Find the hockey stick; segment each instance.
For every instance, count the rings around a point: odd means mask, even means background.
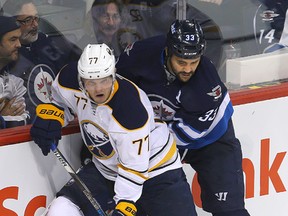
[[[96,210],[100,216],[107,216],[107,215],[102,209],[100,205],[94,198],[91,193],[91,192],[85,184],[77,175],[73,168],[69,163],[65,157],[63,155],[58,149],[56,145],[53,143],[51,147],[51,149],[60,162],[64,167],[66,170],[75,181],[81,190]]]

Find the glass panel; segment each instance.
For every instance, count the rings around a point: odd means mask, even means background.
[[[115,0],[115,4],[107,4],[108,0],[35,0],[36,9],[29,14],[18,14],[17,5],[20,1],[14,0],[1,0],[2,12],[17,16],[22,28],[28,28],[26,41],[22,45],[19,59],[22,63],[10,70],[13,74],[22,78],[27,89],[26,107],[30,110],[31,117],[27,123],[31,123],[35,114],[36,105],[43,102],[49,102],[51,82],[62,67],[69,62],[77,60],[85,46],[89,43],[105,43],[112,48],[117,57],[124,51],[125,47],[133,42],[161,34],[166,34],[172,22],[177,18],[198,19],[204,31],[207,44],[205,54],[215,65],[222,80],[230,90],[240,89],[248,86],[279,82],[285,81],[288,77],[288,66],[287,62],[288,56],[286,45],[288,44],[288,21],[285,20],[288,4],[287,0],[203,0]],[[43,42],[33,43],[29,41],[29,36],[32,41],[38,28],[42,33],[39,37]],[[10,7],[4,8],[9,1],[15,2]],[[49,35],[47,39],[44,34]]]

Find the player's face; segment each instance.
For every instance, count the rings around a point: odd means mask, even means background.
[[[38,32],[39,18],[37,10],[34,4],[33,3],[23,4],[21,11],[18,14],[17,19],[21,26],[21,30],[22,34],[20,40],[22,44],[29,44],[36,41],[38,38]]]
[[[194,75],[195,71],[198,66],[200,62],[200,57],[195,59],[185,59],[172,55],[172,56],[170,59],[170,63],[173,71],[178,79],[183,82],[188,82],[190,78]]]
[[[120,26],[121,20],[121,18],[120,13],[116,4],[114,3],[110,3],[107,5],[103,7],[106,7],[103,12],[100,15],[96,13],[100,10],[97,10],[96,6],[92,8],[92,13],[93,19],[97,20],[97,22],[93,24],[97,25],[99,25],[95,28],[100,30],[99,31],[103,33],[104,35],[108,37],[112,37],[118,30]]]
[[[101,104],[107,101],[111,93],[113,84],[113,80],[112,76],[111,76],[100,79],[83,79],[84,84],[85,88],[89,95],[91,99],[93,99],[96,104]]]
[[[21,46],[20,41],[19,39],[21,34],[21,30],[20,29],[16,29],[16,30],[8,32],[2,38],[2,40],[0,44],[0,59],[4,64],[8,63],[12,61],[16,61],[18,58],[18,50]]]

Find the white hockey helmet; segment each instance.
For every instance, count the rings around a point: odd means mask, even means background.
[[[105,44],[104,43],[102,44],[88,44],[84,49],[78,62],[78,72],[80,77],[86,79],[99,79],[107,77],[111,75],[112,75],[114,81],[115,77],[115,70],[116,72],[115,66],[116,62],[115,61],[115,57],[112,50]]]

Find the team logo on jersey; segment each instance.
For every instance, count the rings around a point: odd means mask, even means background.
[[[154,112],[155,117],[160,119],[164,121],[168,121],[173,119],[174,116],[176,111],[175,110],[177,107],[172,104],[171,102],[164,98],[160,96],[156,95],[150,95],[152,94],[148,95],[148,96],[151,102]]]
[[[279,16],[280,14],[275,13],[273,10],[265,10],[267,11],[262,11],[264,12],[260,14],[261,17],[263,21],[269,21],[269,22],[273,21],[274,18]]]
[[[214,97],[214,100],[218,100],[222,95],[222,90],[220,85],[218,85],[214,88],[213,88],[211,92],[207,93],[207,95]]]
[[[95,123],[88,120],[85,120],[81,122],[81,127],[83,134],[85,142],[90,151],[98,158],[106,159],[112,157],[115,153],[109,139],[107,132],[103,130],[100,126]]]
[[[52,83],[55,78],[55,74],[49,66],[45,64],[40,64],[38,65],[37,65],[32,69],[28,79],[27,88],[27,92],[32,103],[36,106],[41,103],[49,103],[51,100],[51,87]]]

